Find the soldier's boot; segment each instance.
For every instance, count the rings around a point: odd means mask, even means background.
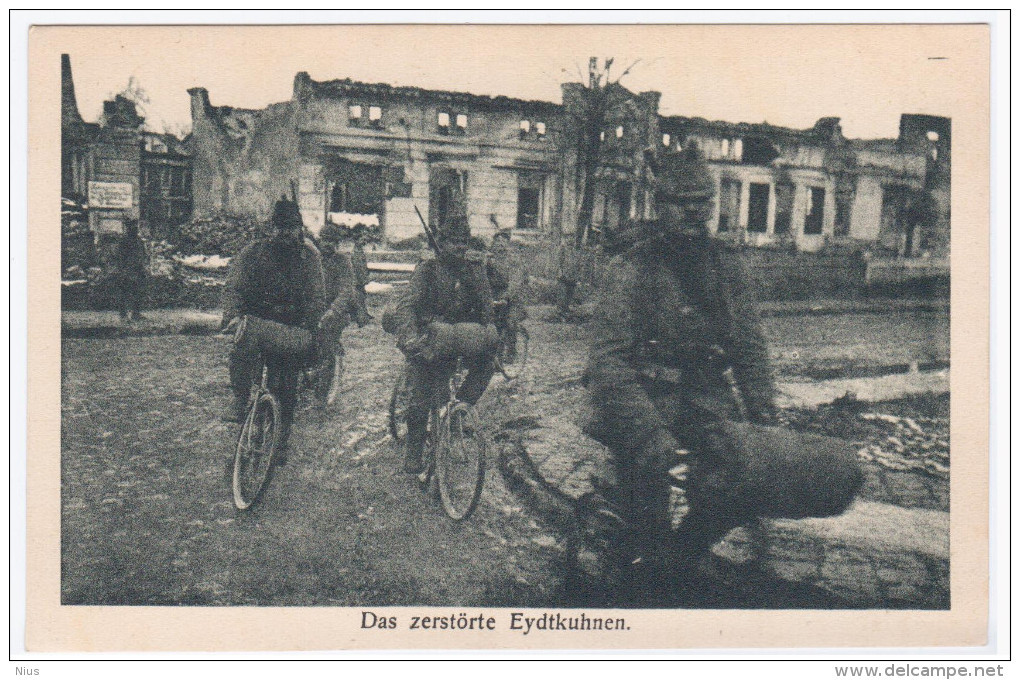
[[[407,433],[405,447],[405,456],[403,466],[403,472],[410,474],[420,474],[424,469],[423,452],[427,431],[428,416],[409,411],[406,415],[407,423]]]

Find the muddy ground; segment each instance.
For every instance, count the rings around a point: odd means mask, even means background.
[[[386,404],[402,360],[391,339],[376,325],[346,332],[349,369],[341,401],[326,413],[305,397],[297,417],[289,464],[278,470],[260,505],[245,514],[234,510],[224,467],[239,426],[219,421],[228,400],[225,340],[214,336],[168,336],[64,340],[62,350],[62,603],[69,604],[200,605],[342,605],[430,604],[496,606],[569,603],[562,589],[565,539],[562,526],[512,494],[496,466],[500,449],[521,443],[519,433],[545,418],[541,403],[558,401],[560,392],[576,391],[585,353],[576,326],[541,322],[541,310],[533,310],[531,325],[536,351],[527,379],[510,385],[498,377],[479,406],[493,442],[482,505],[469,521],[456,524],[399,472],[400,455],[386,431]],[[920,321],[870,315],[824,318],[780,318],[770,327],[779,372],[807,379],[818,366],[866,364],[869,356],[885,364],[937,355],[942,351],[940,314],[927,314]],[[717,583],[706,586],[715,606],[757,606],[735,591]],[[837,352],[832,338],[854,337]],[[797,601],[830,606],[808,594]],[[800,422],[811,417],[799,412],[790,419]]]

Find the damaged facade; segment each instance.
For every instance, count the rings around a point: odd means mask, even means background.
[[[378,226],[387,241],[398,241],[422,234],[416,206],[431,224],[442,224],[457,201],[463,201],[473,233],[484,235],[512,227],[516,239],[533,240],[574,230],[579,204],[577,163],[564,106],[547,102],[337,80],[318,83],[302,72],[295,79],[293,100],[256,111],[211,106],[206,89],[189,89],[192,98],[195,205],[196,215],[216,213],[268,215],[273,201],[282,193],[291,194],[290,181],[296,180],[300,208],[309,228],[316,233],[329,224]],[[632,95],[643,104],[633,108],[642,114],[629,121],[613,121],[610,147],[615,151],[596,181],[609,192],[601,194],[595,212],[600,223],[616,224],[640,214],[635,207],[648,204],[639,180],[645,174],[641,151],[656,134],[658,93]],[[564,100],[570,100],[570,86],[564,86]]]
[[[585,89],[578,83],[563,84],[562,104],[340,80],[318,82],[301,72],[295,78],[292,99],[257,110],[212,106],[206,89],[191,88],[194,211],[200,217],[218,213],[267,217],[276,198],[295,191],[307,226],[316,233],[329,224],[374,227],[390,243],[422,234],[415,207],[433,224],[442,223],[458,200],[464,203],[473,233],[484,235],[512,226],[516,240],[559,240],[563,234],[575,234],[583,210],[590,210],[593,228],[609,232],[627,220],[653,217],[648,162],[650,155],[696,142],[704,152],[719,185],[711,228],[720,237],[754,245],[778,244],[809,251],[831,248],[875,249],[902,256],[948,253],[951,121],[937,116],[903,115],[898,140],[855,140],[844,137],[838,118],[822,118],[810,130],[659,115],[657,92],[633,93],[614,83],[616,102],[603,124],[599,166],[589,179],[578,150],[576,124]],[[590,205],[582,205],[583,187],[587,181],[595,183]]]
[[[856,140],[844,138],[838,118],[822,118],[809,130],[798,130],[765,124],[736,124],[675,116],[661,118],[662,144],[678,148],[695,142],[702,149],[717,180],[716,208],[709,227],[720,237],[757,245],[788,243],[800,250],[817,251],[826,245],[873,246],[901,255],[916,255],[924,251],[943,255],[949,248],[949,118],[905,114],[901,118],[901,135],[897,140]],[[917,214],[926,194],[943,195],[933,214]]]
[[[88,224],[98,243],[104,235],[116,236],[123,233],[125,220],[139,220],[143,229],[157,234],[189,220],[191,216],[191,162],[186,142],[171,135],[148,132],[143,129],[144,120],[133,101],[121,95],[104,102],[100,123],[86,123],[78,110],[69,55],[63,54],[61,60],[62,79],[61,146],[61,196],[75,204],[88,207]]]

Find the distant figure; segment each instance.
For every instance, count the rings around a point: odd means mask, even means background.
[[[506,351],[505,361],[512,364],[516,358],[516,336],[518,327],[525,317],[526,311],[521,296],[520,267],[516,266],[511,249],[511,234],[509,230],[500,230],[495,233],[488,249],[488,275],[494,300],[494,312],[493,319]]]
[[[367,310],[367,296],[366,287],[369,282],[369,274],[366,254],[364,248],[364,235],[358,235],[355,239],[353,248],[350,258],[354,276],[354,286],[359,296],[359,307],[355,317],[359,326],[365,326],[371,318]]]
[[[557,284],[557,308],[559,319],[564,322],[570,319],[577,285],[580,278],[580,255],[579,250],[573,243],[563,242],[560,247],[558,263]]]
[[[126,220],[125,231],[116,248],[112,274],[118,295],[120,319],[129,322],[142,319],[141,308],[145,292],[145,287],[148,274],[148,256],[138,232],[138,220]]]

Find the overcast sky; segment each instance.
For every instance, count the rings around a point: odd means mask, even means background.
[[[67,27],[66,51],[70,54],[79,107],[85,120],[96,121],[104,99],[123,89],[133,75],[151,99],[146,111],[153,128],[190,129],[189,87],[207,87],[213,105],[255,108],[290,99],[295,73],[307,70],[316,81],[337,78],[560,101],[560,82],[577,79],[589,56],[615,57],[614,72],[640,60],[621,82],[634,91],[655,89],[662,93],[660,112],[732,121],[763,122],[805,129],[822,116],[841,116],[845,135],[853,137],[896,137],[901,112],[951,115],[964,103],[954,97],[953,85],[972,64],[962,57],[967,28],[944,26],[813,26],[445,26],[177,27]]]

